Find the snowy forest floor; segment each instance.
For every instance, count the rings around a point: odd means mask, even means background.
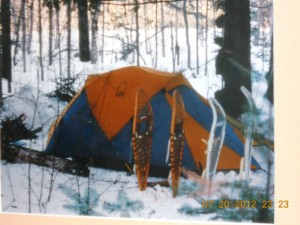
[[[227,221],[248,222],[255,221],[261,212],[264,199],[264,193],[267,182],[267,174],[260,170],[251,172],[249,188],[246,190],[237,173],[233,171],[224,173],[219,171],[209,192],[202,178],[192,179],[181,178],[178,196],[173,198],[171,188],[158,185],[152,188],[148,187],[145,191],[139,192],[136,175],[130,175],[126,173],[96,168],[90,168],[90,177],[86,178],[60,173],[54,170],[33,165],[21,164],[12,164],[2,161],[2,212],[40,213],[66,215],[85,215],[109,217],[129,217],[139,219],[189,220],[202,221],[212,220],[217,221]],[[149,181],[159,181],[162,179],[150,177]],[[238,204],[247,204],[242,207]],[[271,214],[273,209],[269,209]]]

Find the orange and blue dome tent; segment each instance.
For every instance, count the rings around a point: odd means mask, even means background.
[[[184,130],[185,140],[183,153],[182,166],[188,169],[201,172],[206,166],[206,154],[207,144],[204,142],[208,140],[213,118],[212,111],[206,99],[199,95],[181,73],[170,73],[144,67],[131,66],[104,73],[89,76],[81,89],[50,128],[48,145],[46,149],[47,153],[63,157],[105,159],[109,159],[111,164],[115,161],[133,164],[134,162],[132,151],[132,128],[135,104],[135,98],[137,90],[142,89],[149,100],[153,110],[153,127],[150,166],[150,172],[152,167],[161,168],[169,168],[167,160],[172,111],[172,93],[177,89],[183,100],[186,113],[185,112]],[[221,152],[217,169],[222,170],[239,169],[241,159],[244,155],[244,144],[239,133],[227,122],[224,142]],[[256,161],[252,159],[252,165],[259,167]]]

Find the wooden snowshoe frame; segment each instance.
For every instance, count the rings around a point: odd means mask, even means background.
[[[185,110],[183,101],[179,91],[175,90],[173,93],[172,104],[172,117],[170,133],[170,157],[171,169],[172,185],[172,189],[173,197],[176,197],[178,190],[179,183],[179,179],[181,174],[182,165],[182,161],[184,145],[184,127],[183,129],[184,122]]]
[[[145,93],[142,89],[138,89],[136,93],[134,115],[133,121],[132,138],[132,146],[135,164],[136,166],[136,171],[138,180],[139,188],[142,191],[146,189],[150,165],[151,148],[152,140],[153,115],[151,105]]]

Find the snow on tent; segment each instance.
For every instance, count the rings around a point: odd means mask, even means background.
[[[185,106],[184,127],[184,147],[182,161],[182,166],[188,169],[201,172],[206,166],[206,152],[208,139],[213,117],[211,109],[207,101],[196,92],[181,73],[169,73],[143,67],[130,66],[101,74],[91,75],[87,78],[84,86],[77,94],[52,126],[49,133],[49,141],[46,149],[47,153],[63,157],[96,159],[100,165],[111,167],[115,165],[121,165],[125,168],[134,163],[132,147],[132,130],[135,107],[135,101],[137,90],[142,89],[149,100],[153,115],[153,122],[150,167],[150,171],[169,169],[168,155],[172,109],[172,94],[176,89],[180,94]],[[244,146],[241,140],[232,127],[227,123],[224,142],[221,152],[217,169],[224,170],[239,169],[241,158],[244,154]],[[252,165],[258,166],[257,162],[252,158]]]

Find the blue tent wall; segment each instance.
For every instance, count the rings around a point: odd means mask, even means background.
[[[46,152],[51,154],[58,155],[65,157],[79,157],[100,156],[100,154],[104,156],[111,156],[111,151],[112,145],[105,136],[91,112],[90,106],[87,100],[86,95],[84,89],[79,96],[75,100],[63,116],[60,122],[55,129],[55,130],[46,149]],[[99,152],[99,146],[101,146],[101,152]]]
[[[184,102],[186,112],[187,112],[200,124],[209,132],[211,128],[212,120],[212,110],[203,102],[202,102],[195,90],[189,88],[185,86],[181,86],[177,88],[176,88],[180,93]],[[239,139],[231,127],[227,124],[226,126],[225,133],[224,144],[226,145],[233,150],[238,154],[243,157],[244,155],[244,145]],[[252,158],[252,164],[256,166],[257,167],[259,167],[258,163]]]
[[[179,91],[183,99],[185,107],[186,112],[187,112],[200,124],[209,132],[211,128],[213,118],[212,115],[212,110],[203,102],[201,100],[197,95],[195,91],[184,86],[181,86],[177,88]],[[243,156],[243,151],[244,147],[242,143],[235,134],[231,127],[230,127],[227,123],[224,143],[229,147],[236,150],[239,155]]]
[[[150,102],[152,107],[153,115],[153,133],[150,164],[154,166],[167,167],[169,162],[166,162],[167,153],[170,134],[171,114],[172,114],[171,109],[164,95],[164,91],[161,91],[151,98]],[[130,120],[122,130],[113,138],[112,142],[115,150],[120,160],[132,163],[133,162],[133,158],[131,146],[131,142],[132,120]],[[185,143],[183,158],[183,166],[192,170],[195,170],[196,168],[187,144]]]

